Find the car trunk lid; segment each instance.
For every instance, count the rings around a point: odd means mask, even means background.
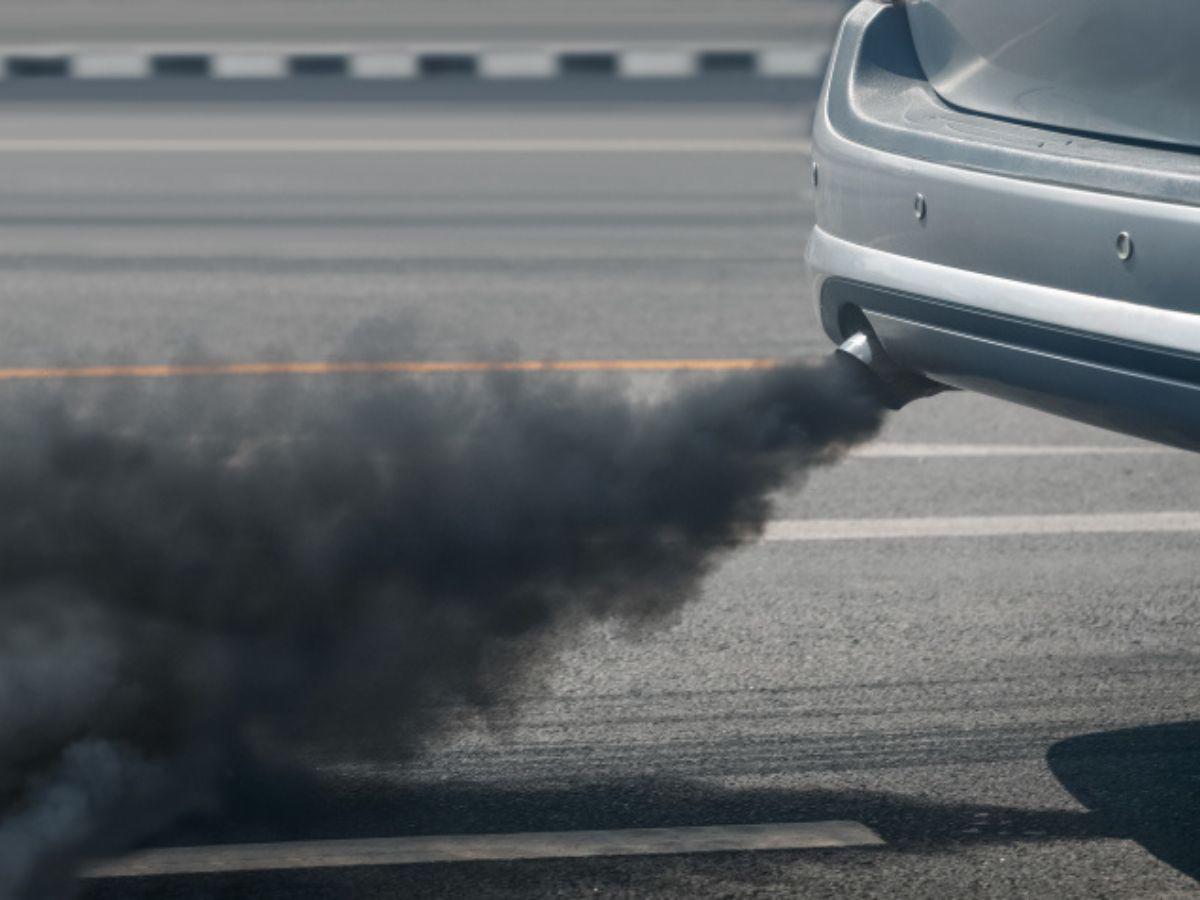
[[[1200,2],[1190,0],[1062,0],[907,0],[906,5],[917,54],[932,86],[943,99],[962,108],[1046,126],[1131,139],[1200,147],[1200,53],[1195,52],[1196,37],[1200,34]]]

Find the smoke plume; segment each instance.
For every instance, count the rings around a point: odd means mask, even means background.
[[[723,551],[759,533],[769,512],[769,494],[876,432],[883,410],[858,364],[834,357],[819,363],[746,373],[683,388],[658,402],[634,402],[618,391],[556,377],[497,373],[480,379],[187,379],[155,384],[118,381],[4,388],[0,403],[0,883],[11,897],[70,895],[71,877],[87,861],[145,840],[180,815],[202,809],[218,815],[227,773],[249,758],[262,767],[314,747],[327,755],[346,754],[381,731],[413,753],[440,733],[448,704],[483,710],[522,680],[574,624],[600,619],[649,624],[678,608]]]

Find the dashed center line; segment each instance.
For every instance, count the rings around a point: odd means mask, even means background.
[[[517,860],[806,849],[879,846],[886,843],[869,827],[853,821],[827,821],[821,822],[702,826],[667,828],[501,834],[401,837],[151,849],[93,866],[85,875],[94,878],[129,877],[160,875],[497,860]]]

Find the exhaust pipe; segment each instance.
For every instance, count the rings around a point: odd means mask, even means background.
[[[899,410],[913,400],[930,396],[949,389],[945,386],[931,380],[919,373],[903,369],[887,354],[879,340],[867,326],[854,333],[840,345],[835,352],[841,358],[847,359],[863,369],[869,378],[871,387],[885,406],[893,410]]]

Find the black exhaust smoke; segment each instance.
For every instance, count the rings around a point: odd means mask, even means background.
[[[661,403],[632,403],[619,392],[555,378],[501,374],[474,381],[246,381],[198,378],[157,385],[129,382],[7,389],[0,403],[0,879],[4,896],[44,898],[72,893],[72,876],[86,861],[142,841],[185,812],[219,815],[224,788],[243,760],[261,767],[353,755],[367,742],[413,753],[447,726],[439,712],[449,702],[482,710],[529,674],[532,661],[580,621],[612,618],[648,624],[678,608],[722,551],[760,532],[768,514],[768,494],[877,432],[885,403],[876,380],[861,366],[839,354],[816,364],[750,372],[684,389]]]

